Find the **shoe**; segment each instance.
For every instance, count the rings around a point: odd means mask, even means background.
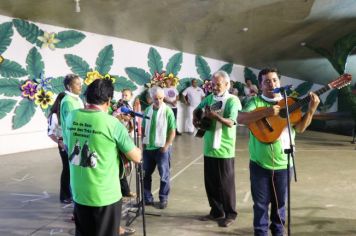
[[[213,217],[213,216],[209,214],[201,217],[199,217],[200,222],[201,221],[217,221],[225,219],[224,216],[217,217]]]
[[[126,227],[120,227],[119,234],[121,236],[125,236],[134,234],[136,231],[134,228]]]
[[[125,197],[135,198],[137,196],[136,193],[132,192],[131,192]]]
[[[181,133],[177,131],[176,130],[176,135],[182,135],[182,133]]]
[[[144,201],[144,204],[147,206],[154,206],[154,201]]]
[[[159,208],[161,209],[165,209],[167,207],[168,203],[167,201],[161,201],[159,204]]]
[[[71,204],[73,202],[72,199],[68,198],[70,199],[65,199],[59,201],[63,204]]]
[[[221,219],[223,220],[219,220],[218,223],[219,227],[228,227],[236,220],[232,219]]]

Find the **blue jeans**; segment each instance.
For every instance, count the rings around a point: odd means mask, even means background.
[[[269,204],[271,204],[270,227],[273,236],[282,236],[284,231],[285,217],[285,208],[287,193],[287,177],[288,173],[287,169],[273,171],[263,168],[254,162],[250,160],[250,173],[251,191],[254,204],[253,208],[254,214],[254,219],[253,223],[254,227],[254,236],[268,236],[268,230],[269,220],[268,216]],[[271,180],[273,175],[273,181]]]
[[[152,185],[152,175],[156,167],[156,165],[159,172],[160,177],[160,181],[159,198],[161,202],[168,200],[168,195],[170,191],[170,168],[171,146],[166,153],[161,153],[160,149],[150,150],[143,150],[143,159],[144,181],[144,194],[145,202],[153,202],[153,196],[151,191]]]

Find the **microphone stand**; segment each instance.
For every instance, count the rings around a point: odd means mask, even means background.
[[[287,159],[288,157],[287,164],[287,192],[288,200],[287,198],[288,206],[287,210],[288,214],[288,232],[287,236],[291,235],[291,194],[290,177],[291,173],[290,172],[290,160],[292,160],[295,182],[297,182],[297,178],[295,165],[294,158],[294,147],[292,141],[291,128],[289,112],[288,102],[286,90],[285,88],[281,88],[280,92],[283,93],[283,98],[285,103],[286,115],[288,132],[290,145],[289,149],[284,149],[284,153],[287,154]]]

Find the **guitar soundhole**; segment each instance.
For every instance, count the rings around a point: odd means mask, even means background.
[[[285,108],[284,108],[280,110],[279,115],[281,118],[286,118],[287,117],[287,113]]]

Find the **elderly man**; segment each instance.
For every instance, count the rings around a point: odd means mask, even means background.
[[[200,124],[197,115],[197,110],[205,108],[205,116],[211,119],[211,123],[210,128],[204,133],[204,176],[206,192],[211,209],[209,214],[200,218],[203,221],[211,220],[218,221],[219,227],[227,227],[233,223],[237,216],[236,205],[235,178],[234,158],[235,154],[236,128],[236,122],[238,111],[238,98],[228,92],[230,84],[230,79],[228,74],[223,71],[218,71],[212,75],[213,93],[207,96],[198,106],[194,113],[193,123],[196,127]],[[220,112],[206,108],[218,102],[222,104]]]
[[[192,79],[191,84],[191,86],[185,89],[182,94],[183,94],[183,98],[184,102],[188,107],[187,116],[185,122],[185,131],[192,133],[194,132],[193,119],[193,112],[196,107],[197,107],[204,97],[205,95],[204,91],[199,87],[198,86],[198,82],[196,79]]]
[[[288,159],[283,149],[291,148],[287,128],[285,128],[277,140],[270,143],[260,142],[251,132],[249,141],[250,163],[250,177],[252,198],[254,202],[253,210],[254,212],[254,218],[253,222],[254,228],[254,235],[259,236],[268,236],[268,231],[269,221],[271,221],[270,228],[273,236],[280,236],[284,235],[285,214],[285,206],[287,193],[288,175],[287,165]],[[280,77],[276,68],[266,68],[259,72],[258,79],[262,94],[251,98],[239,116],[238,122],[246,125],[264,118],[275,116],[279,115],[281,108],[277,103],[283,98],[279,93],[274,93],[274,89],[280,87]],[[310,93],[310,98],[309,109],[305,114],[300,121],[295,124],[292,130],[292,137],[294,142],[295,131],[299,132],[303,132],[311,122],[313,115],[317,108],[320,101],[316,94]],[[271,203],[271,214],[269,219],[268,212]],[[260,108],[257,112],[255,108]]]
[[[151,192],[152,180],[152,173],[153,173],[157,164],[160,177],[159,204],[159,208],[162,209],[166,208],[168,203],[168,196],[170,189],[170,169],[171,147],[173,141],[175,137],[175,133],[176,127],[174,115],[172,109],[164,103],[164,90],[159,87],[154,87],[150,89],[150,96],[154,102],[145,110],[145,115],[150,118],[144,120],[142,125],[143,129],[142,133],[144,134],[143,141],[143,168],[145,172],[144,181],[144,200],[146,205],[154,205],[154,199]]]

